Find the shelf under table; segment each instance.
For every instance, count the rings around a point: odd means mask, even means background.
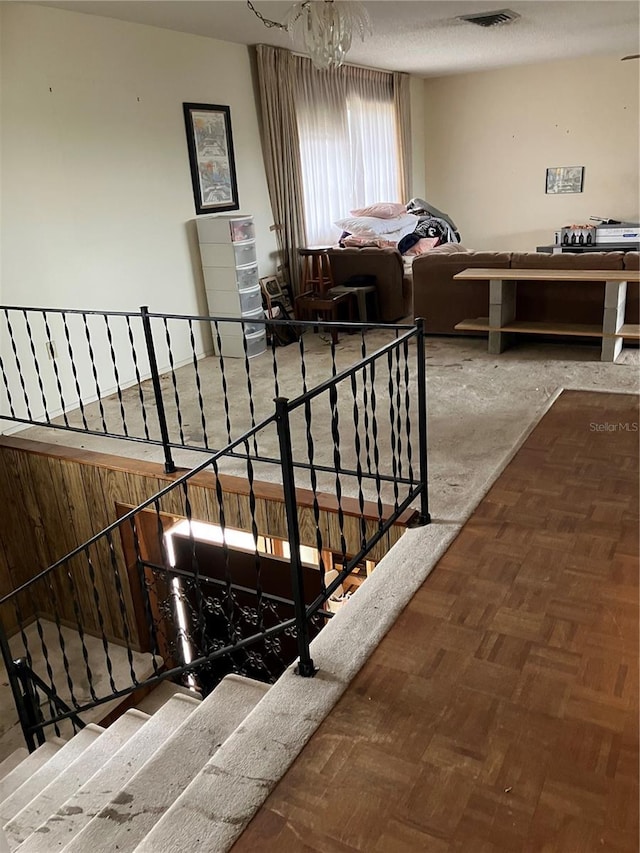
[[[526,334],[536,334],[559,335],[602,338],[603,334],[601,327],[593,324],[575,324],[523,321],[515,320],[498,327],[489,325],[489,318],[481,317],[473,319],[466,319],[455,325],[455,329],[491,332],[514,332]]]

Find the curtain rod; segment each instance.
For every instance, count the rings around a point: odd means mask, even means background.
[[[363,65],[351,62],[344,62],[343,65],[355,68],[359,68],[365,70],[370,70],[391,75],[395,73],[411,75],[406,72],[402,72],[368,66]],[[310,58],[305,54],[290,49],[262,43],[257,43],[263,46],[278,50],[284,50],[295,56],[302,58],[307,59],[311,62]],[[257,47],[257,44],[252,47]]]

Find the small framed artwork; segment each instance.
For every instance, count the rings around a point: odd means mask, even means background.
[[[273,302],[280,305],[285,319],[291,318],[294,313],[289,285],[286,284],[281,274],[260,277],[259,281],[264,298],[265,306],[270,313]]]
[[[276,299],[282,296],[283,293],[280,281],[276,275],[271,275],[260,278],[259,281],[263,292],[272,299]]]
[[[546,169],[546,183],[545,192],[548,194],[565,193],[580,193],[583,191],[584,175],[584,166],[567,166],[565,167],[552,167]]]
[[[189,103],[183,105],[195,206],[197,214],[212,213],[235,210],[239,208],[230,113],[230,108],[225,106]]]

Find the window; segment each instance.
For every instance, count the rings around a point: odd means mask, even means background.
[[[352,209],[381,201],[401,201],[400,157],[392,75],[382,72],[346,66],[331,74],[319,72],[311,67],[309,62],[299,58],[296,77],[296,109],[301,158],[307,238],[310,245],[336,243],[341,230],[332,224],[337,220],[348,216]]]

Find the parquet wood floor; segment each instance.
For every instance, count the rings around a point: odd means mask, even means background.
[[[465,527],[235,845],[232,852],[379,853],[449,853],[571,853],[638,850],[638,434],[637,396],[565,391],[547,413],[471,517]]]

